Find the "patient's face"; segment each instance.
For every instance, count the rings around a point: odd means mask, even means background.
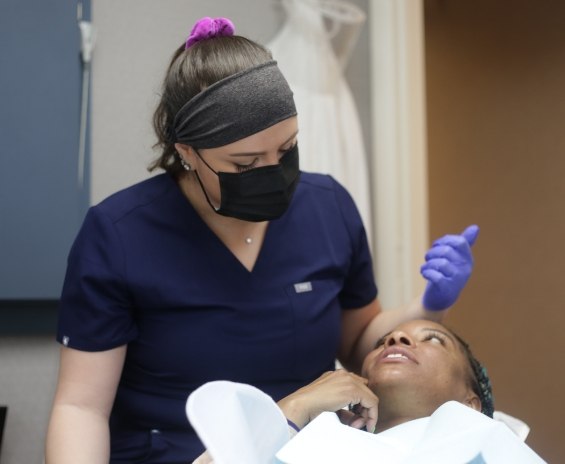
[[[377,346],[366,358],[363,365],[363,375],[369,379],[369,386],[380,398],[407,399],[429,405],[430,413],[446,401],[453,400],[465,403],[470,389],[468,385],[468,362],[455,337],[442,325],[430,321],[416,320],[399,325],[395,330],[378,341]]]

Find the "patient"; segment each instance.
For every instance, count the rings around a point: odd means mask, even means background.
[[[457,401],[491,417],[494,409],[490,382],[484,369],[471,353],[467,344],[456,335],[441,324],[425,320],[413,320],[400,325],[377,341],[375,349],[368,354],[362,366],[362,376],[343,370],[327,372],[313,382],[281,400],[277,403],[287,419],[293,435],[323,412],[337,412],[342,423],[371,432],[380,432],[413,420],[430,416],[443,404],[449,401]],[[213,462],[209,454],[205,453],[194,463],[203,464]]]
[[[256,449],[256,459],[245,461],[256,463],[268,462],[275,453],[280,462],[298,464],[314,462],[371,462],[375,449],[386,462],[399,462],[417,449],[419,459],[430,458],[432,462],[459,462],[463,454],[478,459],[488,456],[487,462],[517,462],[540,463],[544,462],[511,431],[498,422],[489,420],[493,416],[494,408],[491,385],[485,370],[472,354],[467,344],[459,337],[441,324],[425,320],[414,320],[398,325],[396,329],[382,337],[364,360],[361,376],[342,370],[325,373],[313,382],[277,403],[295,434],[313,420],[313,424],[289,442],[282,416],[269,415],[269,420],[284,427],[267,427],[257,419],[257,409],[267,416],[270,407],[259,401],[252,407],[241,408],[240,404],[222,409],[223,421],[231,414],[239,420],[240,426],[223,431],[212,421],[212,426],[198,431],[208,434],[211,452],[222,454],[226,463],[238,463],[239,452],[225,450],[236,441],[240,449]],[[343,424],[374,433],[386,432],[380,435],[381,441],[365,440],[369,435],[342,425],[329,412],[336,412]],[[218,397],[209,397],[207,404],[203,395],[199,400],[202,416],[207,416]],[[237,398],[237,394],[226,395],[227,391],[237,392],[240,387],[231,383],[223,393],[224,397]],[[212,462],[209,454],[205,453],[195,463],[201,464]],[[433,428],[427,429],[429,425],[430,416],[435,417]],[[278,408],[270,399],[273,409],[280,415]],[[444,447],[451,442],[451,448]]]
[[[414,320],[402,324],[376,342],[374,350],[366,356],[362,369],[363,378],[344,371],[326,373],[311,384],[280,401],[279,406],[291,423],[301,428],[323,411],[337,411],[342,407],[350,405],[351,413],[339,412],[342,421],[356,428],[364,427],[370,432],[379,432],[408,421],[429,416],[442,404],[452,399],[492,417],[494,408],[490,382],[485,370],[472,354],[467,344],[455,334],[440,324],[424,320]]]
[[[289,464],[304,464],[314,462],[342,463],[346,462],[371,463],[378,457],[379,462],[451,464],[455,462],[500,464],[513,463],[541,464],[546,462],[526,445],[514,432],[499,421],[492,420],[494,409],[491,385],[485,370],[472,354],[467,344],[454,333],[438,323],[422,320],[414,320],[400,325],[380,339],[365,359],[362,368],[362,377],[339,371],[324,376],[279,404],[291,422],[298,421],[296,429],[313,422],[276,452],[277,461]],[[341,424],[336,416],[322,409],[333,401],[335,406],[342,406],[346,397],[353,404],[352,411],[337,411],[343,423],[378,433],[374,437]]]

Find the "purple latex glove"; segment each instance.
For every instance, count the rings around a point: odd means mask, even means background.
[[[423,306],[429,310],[443,310],[454,304],[469,278],[473,267],[473,259],[471,248],[479,234],[479,227],[474,224],[465,229],[461,235],[446,235],[435,241],[425,256],[426,263],[421,268],[421,274],[428,282],[423,297]]]

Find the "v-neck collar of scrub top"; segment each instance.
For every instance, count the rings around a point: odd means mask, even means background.
[[[256,260],[251,270],[247,269],[237,257],[212,230],[201,217],[188,199],[186,198],[176,180],[172,176],[168,176],[170,180],[174,185],[175,190],[180,201],[184,206],[184,210],[194,219],[194,223],[199,229],[198,237],[206,237],[210,239],[210,243],[214,243],[215,248],[222,250],[222,254],[226,256],[226,261],[230,262],[235,267],[239,268],[240,272],[243,272],[249,275],[260,273],[266,259],[265,255],[268,254],[273,245],[271,237],[276,236],[276,228],[289,216],[288,212],[293,206],[292,200],[288,209],[281,218],[270,221],[266,229],[264,238]]]

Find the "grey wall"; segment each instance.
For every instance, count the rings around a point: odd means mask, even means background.
[[[56,381],[59,348],[54,342],[51,336],[40,336],[36,337],[0,337],[0,404],[9,406],[0,457],[2,464],[39,464],[43,462],[43,450],[45,433]]]
[[[98,31],[98,38],[93,60],[92,129],[92,203],[96,202],[111,193],[149,175],[145,168],[153,156],[151,149],[153,142],[150,119],[164,69],[174,49],[184,37],[195,20],[203,16],[227,16],[233,19],[240,33],[265,43],[274,35],[284,19],[282,11],[274,2],[262,0],[215,1],[157,0],[95,0],[91,16]],[[42,464],[45,432],[57,375],[58,349],[53,336],[0,337],[0,404],[8,404],[9,408],[3,445],[0,456],[2,464]],[[366,135],[369,127],[369,103],[368,25],[364,26],[347,70],[347,76],[358,104]],[[367,11],[368,0],[354,0],[355,4]],[[367,137],[366,147],[371,147]]]

